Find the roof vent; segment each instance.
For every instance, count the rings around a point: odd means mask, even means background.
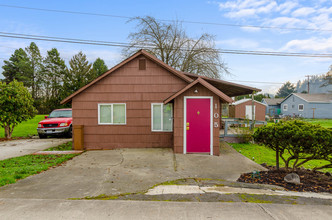
[[[146,59],[139,59],[139,70],[146,70]]]

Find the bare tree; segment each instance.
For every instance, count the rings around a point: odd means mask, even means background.
[[[144,49],[158,58],[167,64],[180,71],[194,73],[200,75],[204,75],[209,77],[218,78],[225,74],[229,74],[227,67],[221,58],[221,55],[216,47],[214,36],[204,33],[197,39],[193,39],[188,37],[180,22],[175,22],[170,24],[157,21],[155,18],[148,16],[144,17],[137,17],[129,21],[138,21],[137,30],[139,31],[129,34],[130,46],[123,50],[123,55],[127,57],[141,48]]]

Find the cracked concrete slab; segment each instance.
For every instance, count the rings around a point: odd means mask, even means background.
[[[266,188],[255,189],[253,188],[236,187],[224,186],[210,186],[188,185],[160,185],[153,188],[149,189],[145,195],[153,195],[176,194],[202,194],[207,193],[230,194],[243,194],[270,195],[287,196],[304,197],[309,198],[328,199],[332,200],[332,194],[326,193],[301,192],[284,191],[278,190],[274,190]]]
[[[31,176],[14,184],[8,185],[0,188],[0,198],[22,198],[55,199],[93,197],[103,194],[114,195],[146,191],[153,186],[160,183],[172,180],[194,177],[218,179],[235,180],[241,173],[256,170],[263,170],[264,168],[250,160],[246,160],[243,156],[235,151],[232,151],[219,157],[215,156],[197,155],[185,155],[177,154],[174,156],[172,149],[166,148],[146,148],[144,149],[121,149],[102,151],[88,151],[76,157],[62,165],[37,175]]]

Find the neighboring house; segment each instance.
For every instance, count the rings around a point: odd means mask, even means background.
[[[175,153],[205,153],[213,155],[219,155],[219,138],[221,103],[229,103],[233,101],[230,97],[241,95],[250,94],[258,89],[224,81],[182,72],[175,70],[144,50],[140,50],[93,81],[66,98],[61,103],[71,103],[73,112],[74,146],[83,146],[85,150],[124,148],[149,148],[160,147],[173,148]]]
[[[229,117],[232,118],[240,118],[252,120],[252,100],[250,99],[241,99],[229,105]],[[266,105],[262,103],[255,100],[254,101],[254,120],[261,121],[265,121],[265,117]]]
[[[281,110],[280,103],[285,99],[281,98],[264,98],[262,101],[262,103],[266,104],[266,115],[270,115],[268,116],[272,117],[276,115],[280,115],[281,114]]]
[[[298,116],[306,118],[332,118],[332,94],[310,94],[296,93],[292,93],[284,99],[281,103],[281,111],[283,115],[292,116]]]

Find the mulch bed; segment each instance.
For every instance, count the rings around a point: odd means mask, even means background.
[[[301,184],[297,185],[285,182],[284,178],[287,174],[293,171],[288,171],[284,168],[280,168],[280,170],[277,170],[273,167],[266,167],[270,170],[264,171],[259,172],[259,175],[252,175],[252,173],[246,173],[241,175],[237,181],[239,182],[264,184],[275,185],[283,187],[287,190],[291,191],[308,192],[325,192],[332,193],[332,178],[330,173],[314,172],[310,170],[304,169],[299,169],[295,171],[300,177]]]

